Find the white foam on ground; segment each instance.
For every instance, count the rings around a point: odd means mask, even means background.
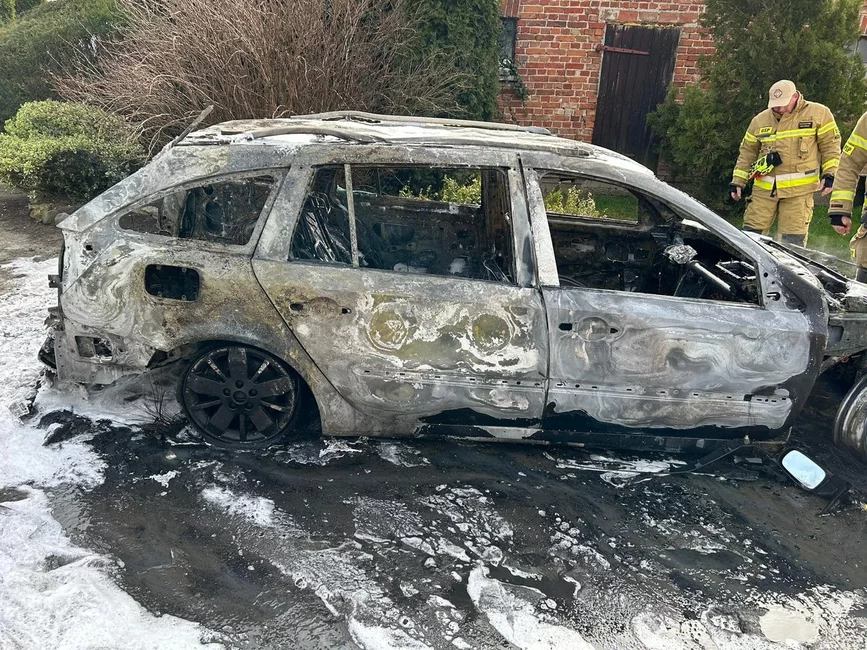
[[[19,277],[17,283],[4,295],[0,309],[0,365],[0,411],[5,413],[11,404],[32,397],[42,366],[36,359],[36,355],[46,335],[43,323],[48,314],[46,308],[56,304],[56,290],[48,288],[47,275],[57,272],[57,258],[39,262],[21,259],[0,266],[0,272]]]
[[[786,609],[778,606],[774,606],[760,618],[760,626],[763,634],[772,641],[785,643],[790,641],[801,642],[813,642],[818,636],[819,632],[818,627],[801,613]]]
[[[594,650],[592,645],[586,642],[578,632],[569,628],[543,620],[528,596],[535,591],[529,588],[510,585],[488,577],[488,570],[483,566],[477,566],[470,574],[467,587],[468,593],[478,611],[484,614],[492,626],[508,641],[523,650],[552,650],[566,648],[573,650]],[[543,595],[539,593],[535,600],[543,599]]]
[[[43,439],[47,432],[17,423],[9,416],[0,416],[0,487],[14,487],[25,484],[48,488],[67,483],[78,485],[85,489],[89,489],[102,483],[104,464],[92,450],[81,441],[69,441],[50,447],[42,447]]]
[[[299,464],[316,465],[324,466],[335,460],[342,458],[348,454],[365,452],[362,445],[366,444],[361,440],[342,440],[338,438],[325,438],[314,442],[305,442],[288,445],[276,451],[274,457],[278,459],[285,459]]]
[[[165,488],[167,488],[171,480],[179,475],[181,473],[177,470],[172,470],[161,474],[153,475],[147,477],[159,483]]]
[[[0,308],[0,487],[12,487],[27,484],[37,487],[55,487],[64,483],[71,483],[88,489],[102,483],[103,462],[81,441],[68,442],[48,448],[41,446],[47,431],[39,430],[30,425],[21,425],[6,407],[22,400],[26,400],[34,394],[43,367],[36,357],[46,335],[43,323],[49,306],[56,304],[56,290],[48,288],[47,275],[57,271],[57,259],[40,262],[18,260],[2,266],[1,272],[20,276],[20,280],[3,298]]]
[[[0,647],[20,650],[117,648],[150,650],[223,647],[212,644],[203,647],[202,639],[215,636],[200,626],[169,616],[157,617],[147,612],[113,582],[110,576],[112,560],[72,544],[52,517],[50,503],[42,489],[64,486],[92,489],[103,481],[104,462],[83,442],[87,435],[49,447],[41,446],[47,431],[20,424],[7,407],[25,404],[34,396],[42,368],[36,357],[46,335],[43,324],[49,307],[56,304],[56,291],[47,287],[47,274],[56,273],[57,259],[40,262],[20,259],[3,266],[0,272],[19,276],[16,284],[4,295],[0,307],[0,488],[17,488],[23,499],[5,502],[0,508]],[[69,408],[57,393],[59,408]]]
[[[85,386],[69,382],[53,381],[42,389],[36,397],[35,406],[42,412],[66,410],[95,421],[108,419],[114,425],[139,426],[152,423],[159,417],[169,419],[179,414],[181,409],[171,389],[161,383],[173,384],[174,380],[168,378],[179,369],[168,367],[139,375],[124,376],[107,386]]]
[[[162,650],[220,648],[224,646],[202,641],[214,636],[201,627],[171,616],[154,617],[113,583],[108,575],[109,559],[73,545],[50,514],[50,506],[44,493],[38,490],[21,488],[27,495],[25,499],[4,503],[0,514],[0,647],[40,650],[47,648],[70,650],[97,648],[135,650]]]
[[[638,639],[645,650],[722,650],[713,641],[701,623],[693,620],[684,621],[656,612],[643,612],[632,619],[630,623],[631,632]]]
[[[558,469],[575,469],[586,471],[598,472],[602,480],[615,487],[623,487],[647,480],[656,475],[665,475],[673,468],[685,465],[685,461],[674,459],[659,460],[614,458],[596,454],[591,454],[587,460],[560,459],[546,452],[545,457],[554,462]]]
[[[428,645],[410,637],[401,630],[397,629],[379,626],[367,626],[357,619],[351,618],[348,626],[350,634],[355,642],[364,650],[434,650]]]
[[[235,493],[226,488],[213,486],[203,489],[202,494],[204,500],[216,506],[231,515],[240,517],[255,525],[263,527],[272,527],[276,526],[275,515],[275,505],[272,500],[262,497],[257,497]]]
[[[859,648],[867,649],[867,621],[862,617],[851,617],[852,610],[862,608],[867,600],[862,593],[844,592],[829,586],[819,586],[793,596],[775,595],[755,592],[749,602],[767,611],[759,618],[760,629],[767,639],[793,647],[813,647],[817,639],[830,643],[829,647],[846,647],[845,641],[862,639]]]
[[[363,551],[361,543],[351,540],[335,545],[310,539],[309,533],[284,523],[291,519],[266,499],[256,499],[235,493],[231,489],[211,487],[201,493],[205,500],[223,509],[230,518],[226,525],[232,525],[239,552],[254,554],[268,561],[282,573],[290,578],[297,589],[310,592],[316,596],[331,616],[345,620],[350,636],[363,650],[430,650],[421,633],[410,616],[400,611],[388,595],[377,574],[372,555]],[[407,526],[412,526],[412,516],[408,513]]]
[[[429,461],[421,456],[419,452],[404,444],[388,442],[379,442],[376,448],[381,458],[395,465],[402,467],[414,467],[428,465]]]

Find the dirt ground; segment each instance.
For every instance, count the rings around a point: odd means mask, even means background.
[[[792,436],[859,487],[830,515],[818,516],[827,502],[794,486],[772,462],[749,451],[739,452],[697,474],[663,476],[629,471],[672,459],[521,445],[306,439],[272,451],[231,455],[202,445],[188,429],[125,428],[57,411],[36,413],[31,422],[56,445],[80,433],[93,435],[90,443],[105,463],[105,479],[96,489],[60,488],[49,491],[54,516],[76,543],[118,560],[111,574],[128,593],[150,610],[202,623],[232,648],[452,648],[581,647],[563,629],[579,634],[593,648],[775,648],[769,615],[792,614],[789,629],[808,623],[814,630],[784,647],[863,650],[867,636],[867,558],[862,551],[867,540],[867,466],[847,452],[829,449],[828,440],[839,389],[830,378],[819,389]],[[0,260],[57,254],[58,230],[29,220],[22,197],[0,193]],[[0,294],[16,279],[0,268]],[[551,642],[544,646],[527,641],[526,630]]]
[[[0,247],[0,264],[22,257],[34,257],[38,259],[46,259],[57,255],[62,241],[62,236],[56,227],[47,225],[29,218],[27,196],[17,192],[12,192],[0,185],[0,236],[2,240]],[[9,280],[6,274],[0,274],[0,294],[5,293]]]
[[[47,225],[29,218],[27,196],[17,192],[12,192],[0,185],[0,231],[4,240],[0,248],[0,263],[22,257],[32,256],[43,259],[57,255],[62,239],[60,232],[56,227]]]

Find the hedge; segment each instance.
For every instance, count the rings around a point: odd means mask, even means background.
[[[499,39],[501,31],[500,4],[497,0],[410,0],[426,9],[428,20],[417,36],[417,44],[413,49],[416,55],[424,57],[441,56],[450,60],[455,72],[467,74],[474,80],[472,87],[464,89],[457,99],[461,109],[448,117],[487,120],[492,120],[498,116],[497,97],[500,89],[499,74]]]
[[[136,170],[144,162],[144,153],[130,127],[120,118],[90,106],[52,101],[25,103],[15,116],[6,122],[6,134],[0,134],[0,180],[21,189],[40,192],[49,195],[88,200]]]

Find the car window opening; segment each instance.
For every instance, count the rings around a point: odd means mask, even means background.
[[[414,274],[425,274],[514,283],[514,274],[508,181],[505,171],[500,169],[430,168],[411,167],[394,168],[353,166],[323,167],[316,171],[293,238],[290,259],[352,265],[357,254],[357,265],[366,268]]]
[[[545,173],[540,180],[561,287],[611,290],[670,296],[760,304],[758,279],[752,262],[744,258],[715,234],[699,225],[684,221],[660,201],[617,185],[560,173]]]
[[[127,230],[182,239],[189,239],[233,245],[243,245],[249,242],[274,185],[274,179],[269,176],[258,176],[240,180],[218,181],[187,189],[177,190],[122,215],[119,220],[120,227]]]

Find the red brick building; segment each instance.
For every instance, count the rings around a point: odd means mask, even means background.
[[[701,55],[713,53],[713,39],[697,24],[704,5],[700,1],[652,0],[628,1],[606,0],[503,0],[501,10],[504,26],[502,47],[506,55],[513,53],[516,75],[504,69],[500,106],[507,120],[518,123],[545,126],[562,136],[593,142],[619,151],[650,165],[655,163],[646,116],[665,96],[670,85],[681,86],[698,81],[697,61]],[[867,33],[867,4],[862,15],[862,33]]]

